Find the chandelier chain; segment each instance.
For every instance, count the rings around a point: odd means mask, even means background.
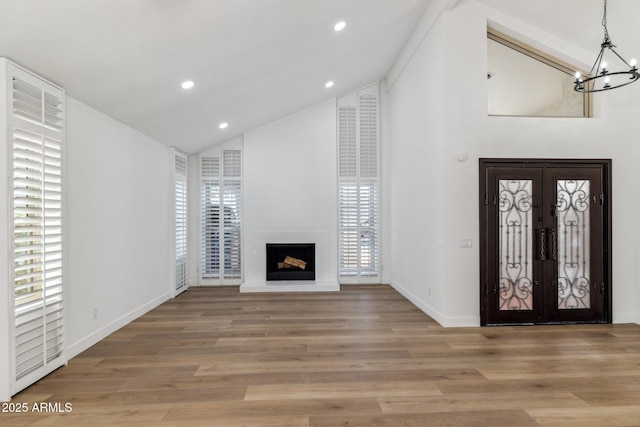
[[[604,0],[604,10],[603,14],[602,25],[604,29],[605,42],[610,41],[610,39],[607,26],[607,0]]]
[[[608,32],[607,21],[607,0],[603,0],[603,8],[604,8],[602,21],[602,25],[604,29],[604,36],[603,45],[605,45],[609,46],[613,48],[617,47],[617,46],[613,44],[610,37]]]

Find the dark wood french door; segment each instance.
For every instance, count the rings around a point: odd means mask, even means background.
[[[480,192],[481,324],[537,324],[542,323],[611,322],[610,237],[610,177],[611,163],[607,160],[502,160],[480,159]]]

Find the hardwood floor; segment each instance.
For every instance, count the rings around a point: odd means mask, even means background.
[[[640,325],[590,325],[444,329],[388,286],[343,286],[340,293],[296,294],[240,294],[236,288],[195,288],[160,306],[74,358],[65,366],[14,397],[13,403],[65,403],[73,407],[69,413],[0,414],[1,426],[197,426],[237,427],[242,426],[288,427],[381,426],[640,426]]]

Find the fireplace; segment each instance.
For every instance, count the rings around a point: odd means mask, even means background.
[[[266,243],[266,281],[300,281],[304,280],[311,281],[315,280],[315,243]]]

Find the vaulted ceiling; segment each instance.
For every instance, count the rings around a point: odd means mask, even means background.
[[[0,0],[0,54],[64,87],[69,95],[166,144],[194,153],[283,116],[383,78],[387,75],[430,3],[443,0]],[[601,25],[602,0],[478,0],[485,4],[595,53],[602,36]],[[609,0],[609,29],[614,42],[624,47],[624,54],[640,56],[640,46],[636,40],[640,26],[640,0]],[[348,25],[342,32],[335,32],[332,26],[343,19]],[[194,80],[195,86],[188,91],[179,87],[183,80]],[[221,130],[217,125],[228,121],[228,129]],[[333,88],[325,89],[325,83],[335,81]]]
[[[0,54],[64,87],[69,95],[166,144],[193,153],[270,121],[385,77],[431,0],[0,0]],[[194,80],[195,86],[187,91],[179,87],[183,80]],[[348,24],[342,32],[334,32],[334,24],[343,20]],[[327,81],[336,82],[331,89],[324,88]],[[228,129],[218,129],[221,122],[229,123]]]

